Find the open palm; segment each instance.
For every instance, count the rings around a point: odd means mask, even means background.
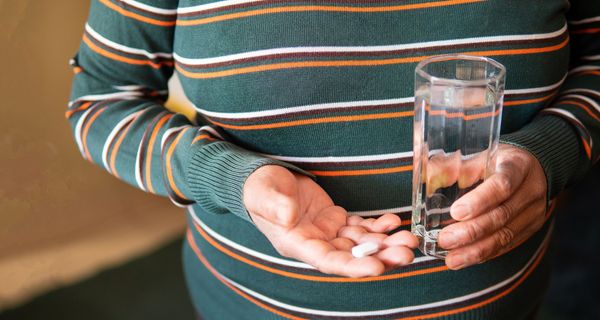
[[[267,237],[274,247],[281,255],[305,262],[326,273],[352,277],[360,277],[378,275],[393,267],[410,263],[414,257],[411,248],[417,247],[417,240],[410,232],[402,231],[389,236],[386,233],[400,226],[400,218],[395,215],[387,214],[377,219],[364,219],[358,216],[349,216],[345,209],[335,205],[327,193],[313,180],[305,176],[293,173],[283,167],[270,165],[259,168],[247,180],[244,187],[244,203],[258,229]],[[381,250],[373,256],[358,258],[352,257],[351,248],[358,244],[371,241],[379,243]]]

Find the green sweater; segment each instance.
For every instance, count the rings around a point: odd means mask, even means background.
[[[538,158],[546,173],[551,199],[585,173],[600,156],[600,1],[572,0],[571,9],[565,0],[224,0],[93,0],[80,51],[72,62],[76,74],[67,115],[82,156],[142,190],[169,197],[175,204],[188,208],[189,229],[183,251],[188,287],[197,311],[206,319],[354,318],[399,319],[518,319],[526,317],[541,300],[548,274],[546,251],[552,220],[521,246],[494,260],[459,271],[448,271],[443,262],[418,255],[414,263],[377,277],[351,279],[323,274],[303,263],[280,256],[250,221],[241,199],[243,183],[252,171],[265,164],[278,164],[314,177],[336,203],[355,215],[376,216],[388,212],[399,214],[408,228],[411,206],[413,84],[415,64],[428,56],[446,53],[464,53],[494,57],[507,67],[507,86],[502,124],[503,142],[526,148]],[[194,121],[165,109],[167,82],[176,69],[185,92],[198,113]]]

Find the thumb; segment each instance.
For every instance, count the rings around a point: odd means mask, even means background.
[[[296,225],[300,217],[299,208],[299,204],[296,196],[292,196],[281,193],[272,189],[265,194],[265,198],[261,206],[261,216],[278,225],[286,228],[290,228]]]
[[[256,171],[248,178],[244,186],[244,204],[251,215],[257,215],[270,222],[286,228],[294,226],[300,218],[298,198],[297,181],[293,174],[283,167],[275,166],[266,166]]]

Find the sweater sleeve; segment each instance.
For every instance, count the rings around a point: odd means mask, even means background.
[[[93,0],[79,51],[71,63],[75,72],[71,97],[66,116],[71,125],[77,145],[84,158],[99,165],[115,176],[147,192],[167,196],[176,204],[182,206],[196,202],[207,211],[217,213],[232,213],[249,220],[242,198],[243,183],[252,172],[263,165],[276,164],[306,174],[299,168],[243,149],[227,141],[223,132],[213,126],[197,126],[181,114],[169,112],[163,105],[168,95],[167,83],[174,70],[173,41],[177,2],[161,0],[144,1],[143,7],[136,7],[123,1]]]
[[[502,142],[524,148],[537,157],[545,171],[548,184],[548,199],[552,199],[566,187],[574,183],[587,172],[600,158],[600,1],[572,1],[567,17],[569,25],[571,53],[571,67],[568,75],[552,103],[540,111],[537,117],[521,130],[501,137]]]

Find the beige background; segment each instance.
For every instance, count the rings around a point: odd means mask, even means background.
[[[52,288],[70,283],[150,250],[164,242],[181,234],[185,227],[184,212],[165,199],[146,194],[112,177],[97,166],[83,160],[79,154],[64,116],[69,93],[72,74],[68,61],[78,48],[89,4],[88,0],[0,0],[0,95],[1,99],[0,130],[0,255],[0,310],[23,301]]]

